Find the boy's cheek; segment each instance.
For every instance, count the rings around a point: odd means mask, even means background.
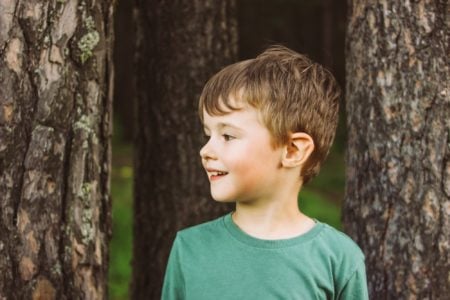
[[[235,180],[235,184],[240,185],[241,188],[247,189],[251,189],[266,181],[266,171],[264,168],[258,167],[264,164],[266,162],[259,162],[258,164],[254,164],[248,165],[244,163],[238,165],[234,168],[235,172],[231,175],[236,175]]]

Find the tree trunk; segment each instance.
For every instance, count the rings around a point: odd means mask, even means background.
[[[105,299],[107,295],[106,285],[108,256],[107,246],[110,234],[110,202],[109,187],[110,157],[112,73],[110,54],[113,5],[111,1],[27,1],[7,0],[0,3],[0,235],[0,299]]]
[[[134,102],[135,94],[133,78],[134,71],[134,67],[133,63],[134,43],[135,38],[132,29],[133,25],[132,14],[133,1],[127,0],[120,0],[117,4],[115,20],[114,39],[114,79],[114,95],[113,106],[115,119],[120,120],[123,142],[132,143],[135,128],[134,107]],[[115,137],[117,132],[117,128],[115,128]]]
[[[237,51],[237,37],[234,11],[235,7],[234,0],[220,1],[194,1],[177,2],[137,1],[134,11],[137,28],[136,32],[137,38],[137,113],[135,167],[135,197],[133,270],[132,299],[159,299],[162,282],[169,251],[177,230],[222,215],[229,207],[214,203],[210,198],[208,182],[200,163],[199,151],[203,141],[203,130],[197,115],[197,105],[200,92],[207,79],[225,65],[233,62]]]
[[[333,60],[334,44],[333,46],[334,36],[333,31],[335,30],[334,28],[336,25],[334,15],[335,10],[333,5],[337,0],[323,0],[322,3],[322,64],[329,69],[333,69]]]
[[[450,74],[447,60],[448,28],[446,21],[447,6],[444,1],[420,1],[408,2],[379,0],[375,1],[350,1],[347,43],[347,111],[348,117],[347,192],[344,213],[345,228],[362,248],[366,255],[369,288],[372,299],[444,299],[450,295],[450,259],[449,255],[450,215],[450,105],[448,90]]]

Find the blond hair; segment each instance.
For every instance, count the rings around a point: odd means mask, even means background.
[[[230,65],[226,67],[212,77],[206,84],[200,97],[199,106],[199,113],[202,120],[204,111],[211,115],[222,115],[239,108],[230,99],[232,95],[241,102],[246,103],[260,111],[263,122],[273,136],[275,145],[282,145],[289,142],[289,132],[303,132],[308,134],[312,137],[315,147],[313,152],[303,167],[301,175],[305,184],[319,172],[321,163],[325,160],[333,141],[337,125],[340,90],[335,79],[331,73],[319,64],[313,62],[307,57],[282,46],[272,46],[254,59],[247,60]]]

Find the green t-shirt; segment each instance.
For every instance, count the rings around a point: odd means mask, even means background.
[[[364,260],[364,256],[360,249],[349,237],[324,223],[316,222],[315,226],[305,234],[293,238],[280,240],[264,240],[255,238],[242,231],[232,220],[230,213],[221,218],[180,231],[174,242],[167,266],[162,294],[162,299],[167,300],[186,299],[199,300],[244,299],[248,300],[283,299],[354,299],[363,300],[368,298]]]

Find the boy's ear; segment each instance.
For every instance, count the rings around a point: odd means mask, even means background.
[[[282,165],[289,168],[301,166],[305,163],[312,153],[314,149],[314,142],[311,136],[305,133],[301,132],[296,132],[294,133],[290,133],[288,142],[285,148],[282,160]]]

